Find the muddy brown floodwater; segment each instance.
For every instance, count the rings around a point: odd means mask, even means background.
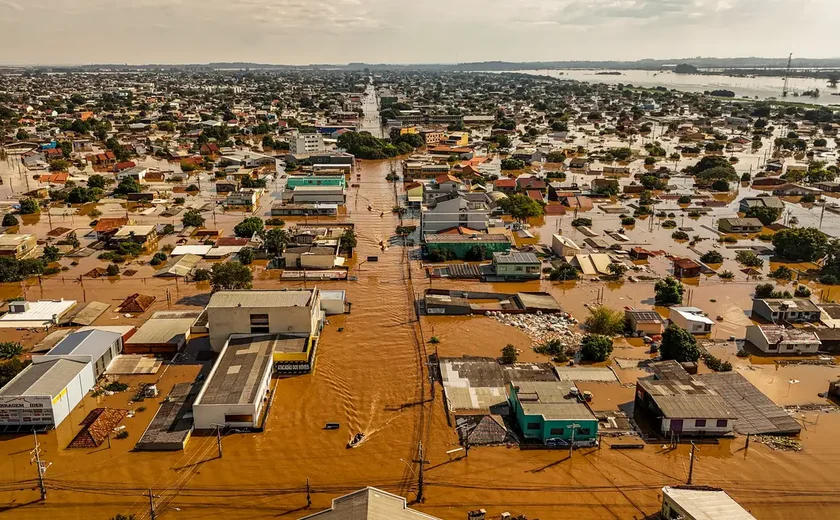
[[[430,389],[426,362],[437,346],[440,355],[495,355],[510,342],[523,349],[523,360],[543,360],[528,350],[527,336],[488,318],[415,318],[414,301],[429,284],[418,261],[400,246],[380,248],[393,235],[398,219],[389,211],[394,203],[394,185],[386,182],[388,161],[361,164],[361,187],[349,190],[348,218],[357,224],[357,258],[379,255],[379,262],[353,263],[359,281],[319,283],[323,289],[346,289],[353,313],[331,318],[323,333],[314,373],[275,381],[276,393],[264,433],[225,435],[222,458],[217,457],[215,436],[195,436],[182,453],[132,452],[132,448],[153,415],[161,398],[145,402],[148,409],[125,421],[129,437],[92,450],[65,450],[86,413],[97,405],[128,407],[129,392],[87,399],[60,428],[39,437],[43,458],[52,464],[46,472],[47,501],[39,501],[35,469],[29,462],[32,436],[4,437],[0,441],[0,516],[18,519],[106,519],[118,513],[135,514],[138,520],[149,519],[147,490],[153,488],[159,518],[187,520],[221,515],[230,519],[297,518],[329,505],[332,498],[370,484],[414,499],[417,489],[416,464],[419,443],[425,448],[426,470],[425,501],[413,507],[445,519],[464,519],[468,510],[483,507],[493,516],[505,511],[534,518],[641,519],[659,510],[661,486],[684,483],[688,472],[688,446],[670,450],[654,443],[635,451],[609,449],[610,438],[601,449],[582,449],[569,460],[565,451],[522,451],[506,447],[472,448],[468,458],[446,452],[457,446],[457,437],[445,414],[440,384]],[[773,451],[754,441],[747,451],[742,438],[699,447],[694,483],[724,487],[759,519],[840,517],[840,497],[834,494],[835,469],[840,459],[834,433],[840,425],[840,414],[805,413],[804,450],[796,453]],[[208,286],[124,277],[120,280],[75,282],[49,279],[27,285],[29,297],[95,298],[112,304],[135,291],[157,296],[154,310],[166,309],[166,291],[173,293],[173,308],[196,308],[207,300]],[[744,332],[751,284],[696,286],[691,303],[725,319],[719,326],[721,337]],[[471,287],[504,291],[548,289],[566,310],[582,320],[602,283],[552,284],[546,281],[523,284],[472,284],[434,280],[433,287]],[[207,364],[187,359],[159,375],[120,378],[136,388],[143,382],[159,381],[162,398],[175,382],[192,380]],[[653,283],[627,283],[606,288],[603,302],[614,307],[648,304],[653,297]],[[593,384],[598,409],[613,409],[632,400],[631,387],[602,389]],[[281,283],[276,274],[257,269],[258,288],[303,287],[302,283]],[[140,323],[142,319],[106,313],[98,324]],[[640,345],[629,343],[620,347],[623,357],[646,357]],[[359,430],[368,436],[359,448],[347,451],[345,443]],[[307,478],[311,482],[313,507],[305,511]],[[2,298],[21,293],[20,284],[3,288]],[[339,431],[322,430],[325,422],[341,422]],[[439,346],[427,343],[432,334],[441,338]],[[630,386],[638,371],[627,371]],[[779,377],[769,368],[762,376]],[[806,378],[794,371],[789,377]]]

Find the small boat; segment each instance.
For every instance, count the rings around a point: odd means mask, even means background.
[[[339,423],[335,422],[329,422],[325,425],[324,429],[329,430],[335,430],[339,429],[340,425]]]
[[[356,434],[352,440],[348,442],[347,447],[347,449],[349,449],[357,447],[362,441],[365,438],[365,434],[360,432]]]

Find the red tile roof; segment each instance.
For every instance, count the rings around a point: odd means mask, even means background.
[[[129,219],[125,217],[118,218],[104,218],[100,219],[94,229],[98,233],[102,233],[118,229],[128,224]]]

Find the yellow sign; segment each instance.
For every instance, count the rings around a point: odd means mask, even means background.
[[[52,403],[54,404],[60,401],[67,393],[67,389],[65,387],[58,395],[52,399]]]

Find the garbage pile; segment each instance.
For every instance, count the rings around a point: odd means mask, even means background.
[[[583,335],[575,331],[578,321],[568,313],[550,314],[543,314],[540,310],[533,314],[509,314],[497,311],[488,311],[486,315],[506,325],[518,328],[524,332],[531,340],[533,345],[539,345],[554,339],[560,340],[567,347],[577,347],[581,342]]]
[[[772,449],[787,451],[802,451],[802,442],[795,438],[782,436],[759,435],[755,437],[756,441],[764,444]]]

